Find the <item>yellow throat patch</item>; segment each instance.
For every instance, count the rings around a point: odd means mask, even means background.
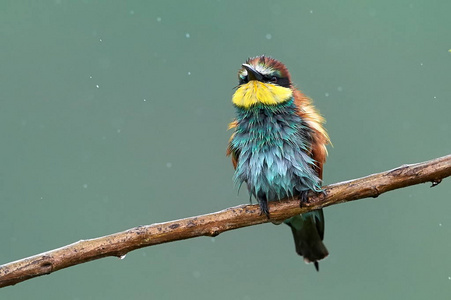
[[[252,106],[257,104],[272,105],[276,105],[284,102],[290,99],[293,95],[291,89],[270,83],[264,83],[256,80],[252,80],[247,83],[240,86],[234,94],[232,98],[232,103],[239,107],[248,108]]]

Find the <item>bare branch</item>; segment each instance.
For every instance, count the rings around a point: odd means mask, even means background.
[[[323,194],[311,194],[308,203],[299,208],[299,199],[286,200],[269,204],[271,218],[267,219],[265,215],[261,215],[257,205],[242,205],[230,208],[214,213],[167,222],[137,227],[115,234],[88,240],[82,240],[66,246],[13,262],[8,263],[0,266],[0,287],[12,285],[39,276],[51,273],[74,265],[109,256],[115,256],[120,257],[133,250],[162,243],[202,236],[215,236],[225,231],[272,221],[281,221],[298,214],[340,203],[371,197],[376,197],[385,192],[395,189],[426,182],[432,182],[432,186],[439,184],[441,180],[451,175],[451,154],[431,161],[409,165],[404,165],[395,169],[357,179],[325,186]]]

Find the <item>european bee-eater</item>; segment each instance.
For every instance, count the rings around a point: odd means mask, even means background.
[[[327,154],[326,146],[330,141],[328,135],[323,127],[324,119],[312,105],[312,101],[293,85],[287,68],[280,62],[265,55],[247,59],[238,72],[239,83],[231,101],[236,109],[236,118],[228,127],[234,131],[229,141],[227,152],[231,157],[235,170],[234,179],[240,185],[245,182],[251,195],[257,199],[262,212],[269,216],[267,202],[297,196],[303,201],[307,201],[307,195],[309,191],[321,192],[322,170]],[[328,256],[328,251],[322,241],[324,237],[324,216],[322,210],[315,210],[283,221],[291,227],[295,243],[296,251],[308,263],[312,262],[319,271],[318,261]]]

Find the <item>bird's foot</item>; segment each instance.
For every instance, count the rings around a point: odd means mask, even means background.
[[[260,196],[262,197],[257,197],[257,200],[260,207],[260,215],[261,215],[265,214],[268,220],[270,217],[269,209],[268,207],[268,203],[266,199],[266,196]]]
[[[267,206],[262,206],[260,207],[261,209],[260,215],[266,215],[267,219],[270,219],[270,214]]]
[[[260,206],[260,215],[266,215],[267,219],[271,218],[270,217],[269,209],[266,201],[261,201],[259,202]]]
[[[309,191],[308,190],[306,191],[301,191],[299,194],[300,203],[300,207],[303,207],[303,204],[308,203],[309,203],[309,199],[308,195]]]

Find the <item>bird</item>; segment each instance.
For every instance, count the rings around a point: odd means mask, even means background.
[[[233,178],[238,187],[246,183],[250,196],[257,200],[262,214],[270,218],[268,201],[276,201],[289,197],[299,197],[301,205],[308,200],[307,194],[311,191],[321,194],[322,190],[323,165],[328,154],[326,145],[330,144],[330,139],[324,127],[325,120],[313,105],[312,99],[303,94],[292,82],[290,73],[283,63],[269,56],[262,55],[247,59],[238,72],[238,84],[231,100],[236,111],[235,119],[229,124],[228,129],[233,131],[228,143],[226,154],[230,157],[235,170]],[[323,242],[325,222],[323,210],[319,209],[292,217],[283,221],[291,228],[297,254],[303,256],[305,263],[312,263],[319,272],[319,261],[330,255]]]

